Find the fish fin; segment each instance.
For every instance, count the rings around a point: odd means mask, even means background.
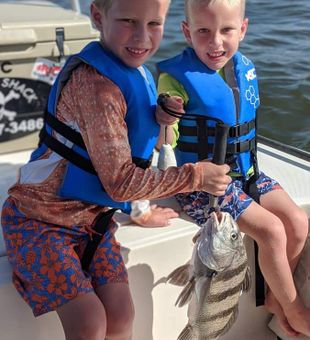
[[[177,268],[166,277],[166,282],[178,286],[185,286],[189,280],[190,279],[189,272],[190,265],[189,262]]]
[[[212,279],[208,278],[203,278],[203,280],[200,280],[200,287],[204,287],[203,288],[203,289],[201,288],[200,293],[198,297],[197,296],[198,300],[199,311],[201,311],[204,307],[206,303],[208,294],[210,293],[210,291],[212,283]]]
[[[238,309],[238,303],[233,310],[232,313],[231,317],[223,329],[220,335],[222,335],[228,332],[233,325],[237,319],[239,310]]]
[[[193,330],[191,325],[189,324],[188,323],[179,335],[177,339],[178,340],[194,340],[193,334]]]
[[[252,281],[250,272],[250,268],[248,266],[245,274],[245,276],[244,281],[243,281],[241,289],[242,289],[242,292],[248,292],[250,289]]]
[[[197,240],[201,234],[202,233],[201,230],[200,228],[194,236],[192,240],[193,243],[195,244]]]
[[[176,301],[175,306],[182,307],[189,302],[192,296],[193,292],[195,288],[195,280],[196,279],[192,278],[185,287],[184,287]]]

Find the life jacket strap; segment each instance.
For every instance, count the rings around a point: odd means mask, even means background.
[[[54,130],[62,136],[63,136],[74,144],[75,144],[80,147],[86,151],[86,147],[84,142],[80,133],[74,130],[56,118],[54,115],[50,114],[46,111],[45,110],[44,117],[44,121]]]
[[[73,164],[86,171],[92,174],[96,175],[97,173],[92,164],[90,160],[82,156],[71,148],[68,147],[62,143],[52,136],[48,134],[45,130],[41,130],[40,137],[40,144],[44,143],[44,144],[59,155]]]
[[[245,123],[236,125],[231,127],[229,133],[229,137],[239,137],[247,134],[256,127],[256,120],[254,119],[250,121]]]
[[[233,126],[230,127],[228,137],[239,137],[248,134],[251,130],[255,128],[255,119],[251,120],[251,121]],[[199,128],[198,124],[195,126],[189,126],[179,125],[179,129],[180,135],[189,136],[197,136],[197,131]],[[205,128],[205,134],[208,136],[215,136],[215,127],[211,127],[207,126]]]
[[[244,192],[248,194],[249,196],[253,198],[256,203],[260,204],[260,195],[257,187],[256,182],[259,177],[259,171],[257,157],[257,138],[255,138],[255,148],[251,152],[252,161],[254,168],[254,173],[244,184],[243,188]],[[264,305],[265,301],[265,281],[261,271],[258,259],[258,244],[254,240],[255,275],[255,286],[256,306],[258,307]]]
[[[206,127],[207,129],[207,120],[203,118],[199,117],[201,118],[197,118],[197,126],[196,130],[198,142],[196,145],[197,147],[198,158],[201,159],[206,159],[208,156],[208,151],[206,150],[208,148],[209,149],[208,137]],[[207,145],[207,148],[205,146]]]
[[[145,170],[146,169],[150,167],[152,162],[153,156],[153,152],[150,158],[151,159],[145,159],[137,157],[132,157],[132,161],[136,166]]]
[[[62,157],[78,167],[92,174],[96,175],[97,173],[90,160],[82,156],[77,152],[71,148],[68,147],[64,144],[55,138],[46,131],[46,124],[48,124],[51,128],[71,142],[86,151],[87,151],[86,147],[81,135],[76,131],[71,128],[46,111],[44,116],[45,124],[40,132],[39,139],[39,145],[44,144]],[[152,157],[149,159],[145,159],[137,157],[132,157],[132,161],[137,166],[143,169],[150,167],[152,161]]]
[[[95,220],[94,224],[93,225],[93,229],[96,233],[92,234],[92,237],[88,242],[82,256],[81,263],[82,268],[84,271],[88,271],[91,261],[104,235],[108,230],[110,220],[112,219],[113,215],[117,209],[113,208],[105,212],[100,213]]]
[[[258,245],[256,241],[254,241],[254,245],[255,273],[255,286],[256,306],[258,307],[264,305],[265,301],[265,281],[261,271],[258,259]],[[260,195],[257,188],[256,181],[258,179],[259,173],[254,170],[254,174],[246,181],[243,188],[244,192],[254,199],[256,203],[260,204]],[[255,161],[254,164],[253,162],[255,169]]]
[[[185,142],[183,141],[178,141],[177,147],[180,151],[199,154],[199,150],[203,149],[204,158],[198,158],[200,162],[203,159],[207,158],[208,154],[212,153],[213,151],[213,144],[209,144],[207,141],[204,145],[200,140],[198,143]],[[227,145],[227,154],[233,154],[251,151],[256,148],[255,147],[255,138],[253,138],[248,140],[242,141]],[[201,151],[200,154],[202,154]]]

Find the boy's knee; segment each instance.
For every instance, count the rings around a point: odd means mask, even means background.
[[[308,217],[305,211],[299,208],[297,208],[292,217],[293,225],[293,233],[292,237],[298,242],[302,242],[304,243],[307,237],[309,229],[309,222]]]
[[[112,340],[114,337],[118,339],[120,337],[129,338],[132,332],[132,329],[135,313],[133,306],[130,303],[126,306],[120,306],[119,310],[115,310],[112,312],[108,313],[107,318],[107,337]]]
[[[273,217],[271,221],[270,219],[270,223],[266,224],[263,229],[259,233],[257,242],[262,245],[266,245],[277,246],[277,247],[285,249],[286,247],[287,242],[287,238],[284,226],[280,219],[278,217],[274,216]]]
[[[100,340],[105,339],[106,335],[106,322],[100,318],[95,318],[91,320],[90,318],[86,318],[84,322],[78,323],[75,328],[70,331],[70,338],[74,339],[83,340]]]

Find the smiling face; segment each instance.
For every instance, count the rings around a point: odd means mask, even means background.
[[[155,53],[158,48],[163,35],[163,31],[164,23],[170,0],[114,0],[107,13],[93,4],[91,6],[91,13],[93,21],[101,34],[101,39],[103,46],[115,54],[122,62],[131,67],[139,67],[149,58]]]
[[[200,60],[212,70],[219,70],[228,62],[238,49],[240,41],[244,38],[248,24],[248,19],[243,19],[243,12],[240,3],[230,4],[225,0],[220,1],[215,1],[209,4],[203,3],[203,1],[189,4],[188,13],[188,20],[182,24],[183,32],[188,43],[192,46]]]

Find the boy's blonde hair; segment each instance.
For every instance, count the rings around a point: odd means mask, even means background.
[[[111,8],[113,1],[116,1],[114,0],[93,0],[93,2],[97,7],[101,9],[107,14],[108,10]]]
[[[106,15],[108,11],[111,8],[113,1],[116,1],[114,0],[93,0],[93,3],[99,8],[103,10]],[[171,1],[171,0],[167,0],[168,2],[169,5]]]
[[[245,12],[246,0],[185,0],[185,14],[187,22],[190,18],[189,17],[189,7],[195,4],[202,4],[209,5],[218,2],[225,2],[229,4],[230,6],[239,5],[240,3],[241,8],[241,12],[243,19],[245,15]]]

